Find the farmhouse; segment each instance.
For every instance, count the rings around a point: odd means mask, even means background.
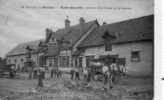
[[[125,67],[127,68],[127,73],[131,75],[153,75],[153,44],[154,24],[154,18],[155,17],[152,15],[137,18],[123,21],[115,23],[109,24],[105,24],[96,28],[80,43],[78,47],[77,47],[79,51],[82,51],[80,55],[79,54],[79,58],[82,58],[81,62],[83,67],[89,66],[89,61],[96,58],[103,56],[111,55],[119,58],[123,58],[124,60]]]
[[[22,69],[25,65],[26,60],[27,62],[27,45],[33,49],[31,53],[31,57],[34,62],[36,66],[45,66],[48,68],[52,68],[56,67],[64,71],[69,71],[73,67],[85,67],[89,66],[89,61],[95,59],[103,57],[110,56],[114,58],[118,58],[122,60],[121,62],[124,64],[129,74],[138,75],[153,75],[153,45],[154,23],[154,18],[153,14],[148,16],[145,16],[138,18],[123,21],[109,24],[104,23],[104,24],[100,26],[97,20],[89,21],[90,22],[85,22],[84,18],[81,17],[78,24],[72,26],[70,25],[71,21],[67,18],[64,22],[65,23],[65,27],[56,31],[52,31],[51,29],[46,28],[46,35],[45,40],[41,40],[33,41],[21,44],[18,45],[7,54],[7,64],[15,64],[17,69]]]

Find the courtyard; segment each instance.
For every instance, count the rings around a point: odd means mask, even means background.
[[[118,83],[114,85],[112,89],[108,89],[104,88],[103,83],[104,82],[98,81],[92,81],[86,86],[82,80],[79,81],[71,80],[68,74],[62,76],[62,78],[56,79],[44,79],[44,87],[42,88],[37,87],[38,80],[36,79],[31,79],[33,80],[28,79],[27,75],[26,74],[18,73],[16,77],[17,78],[12,79],[6,78],[0,78],[0,100],[151,100],[153,96],[153,88],[152,79],[150,78],[143,78],[125,77],[121,78]]]

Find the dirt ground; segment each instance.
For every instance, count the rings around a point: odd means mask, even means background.
[[[106,89],[109,87],[104,88],[103,83],[101,82],[93,81],[91,82],[86,86],[83,81],[72,81],[68,78],[62,77],[64,78],[56,79],[48,79],[44,80],[44,88],[38,88],[37,85],[38,80],[37,79],[31,80],[24,78],[6,79],[8,78],[0,78],[0,100],[152,100],[153,94],[153,90],[152,79],[148,78],[132,78],[128,77],[120,79],[119,83],[115,84],[113,88],[111,89]]]

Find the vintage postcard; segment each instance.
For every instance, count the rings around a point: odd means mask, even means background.
[[[154,100],[154,23],[155,19],[154,8],[154,0],[0,0],[0,61],[0,100]]]

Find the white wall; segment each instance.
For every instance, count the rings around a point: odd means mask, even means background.
[[[112,54],[119,54],[119,57],[125,57],[126,59],[126,66],[128,70],[129,75],[130,74],[143,75],[148,75],[152,74],[153,62],[153,49],[152,42],[139,42],[141,43],[137,42],[139,43],[131,43],[121,44],[113,45],[112,48],[112,52],[109,53]],[[135,50],[140,51],[140,61],[138,62],[132,62],[131,59],[131,52],[133,51],[137,51]]]
[[[110,53],[105,51],[105,47],[104,46],[100,46],[98,47],[91,47],[86,49],[84,55],[85,56],[98,55],[106,55]]]
[[[112,51],[108,52],[105,51],[105,47],[104,46],[96,47],[92,47],[85,49],[85,51],[83,55],[83,67],[87,66],[86,65],[86,60],[85,56],[89,56],[93,55],[95,56],[102,55],[115,54],[113,55],[117,54],[122,58],[126,58],[126,65],[128,72],[128,74],[141,75],[151,75],[153,70],[152,71],[153,67],[153,49],[152,42],[140,42],[136,43],[130,43],[120,44],[112,45]],[[140,51],[140,62],[132,62],[131,59],[131,52],[134,51],[135,51],[138,50]]]
[[[22,68],[24,67],[24,62],[25,64],[27,55],[16,55],[14,56],[7,57],[7,59],[8,63],[6,64],[13,64],[17,65],[16,66],[17,69],[19,65],[21,69]],[[38,64],[38,55],[37,54],[33,54],[32,53],[31,58],[35,63],[36,64]],[[20,60],[23,59],[23,61]],[[16,58],[16,63],[15,61]],[[10,63],[9,62],[10,59]]]
[[[15,56],[7,57],[8,61],[7,65],[8,64],[15,64],[16,66],[17,69],[19,64],[20,68],[24,67],[24,62],[26,62],[26,55],[20,55],[18,56],[19,55]],[[20,60],[23,59],[23,61]],[[10,59],[10,63],[9,61]],[[16,63],[15,61],[16,59]]]

